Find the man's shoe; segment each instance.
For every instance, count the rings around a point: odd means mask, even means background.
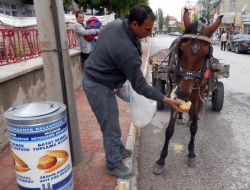
[[[123,159],[131,157],[132,153],[132,151],[127,149],[123,149],[121,153],[121,158]]]
[[[132,171],[126,166],[122,163],[121,162],[118,166],[110,170],[108,168],[107,172],[112,175],[116,176],[118,178],[124,179],[128,179],[134,176],[134,172]]]

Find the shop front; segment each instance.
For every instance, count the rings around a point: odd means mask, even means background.
[[[248,34],[250,34],[250,13],[248,14],[246,14],[241,16],[241,20],[243,23],[243,33]]]

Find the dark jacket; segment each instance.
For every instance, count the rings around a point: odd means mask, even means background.
[[[134,90],[139,94],[143,95],[148,98],[159,101],[163,100],[164,95],[160,93],[157,89],[148,85],[145,79],[141,70],[141,47],[140,40],[129,30],[127,20],[117,20],[108,24],[101,33],[97,41],[96,47],[89,57],[86,61],[85,66],[85,73],[89,79],[102,84],[109,87],[113,89],[121,87],[124,82],[128,79],[130,82]]]

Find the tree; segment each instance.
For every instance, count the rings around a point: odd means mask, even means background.
[[[108,9],[109,12],[114,11],[118,16],[119,17],[123,15],[126,16],[129,12],[130,9],[134,6],[138,4],[144,4],[148,5],[148,0],[109,0],[74,0],[77,5],[81,8],[87,9],[87,8],[91,9],[96,8],[94,9],[100,10],[101,6],[103,9],[104,7]]]
[[[195,12],[192,16],[192,21],[198,20],[198,14]]]
[[[163,14],[162,10],[159,8],[158,9],[158,14],[159,26],[159,30],[162,30],[163,28],[164,21]]]
[[[70,10],[72,6],[72,0],[63,0],[63,5],[65,13],[66,12]]]
[[[74,0],[74,1],[78,6],[79,9],[83,8],[86,9],[87,8],[88,0]],[[90,3],[92,2],[90,1],[89,1]]]
[[[158,19],[158,12],[156,10],[155,15],[156,19]]]
[[[168,14],[164,19],[164,25],[166,26],[167,32],[171,32],[171,28],[169,22],[169,18],[170,18]]]
[[[185,32],[183,31],[185,30],[183,25],[182,24],[178,24],[176,28],[176,32],[177,31],[181,33]]]
[[[167,32],[170,32],[171,28],[170,27],[169,19],[169,15],[167,15],[164,20],[165,21],[164,24],[166,26],[167,30]]]
[[[213,3],[212,5],[212,0],[202,0],[201,4],[202,3],[203,12],[202,10],[202,17],[206,19],[208,23],[209,25],[210,23],[210,17],[209,17],[211,9],[212,9]]]
[[[112,8],[114,9],[111,9],[117,13],[118,13],[119,18],[122,15],[126,16],[127,15],[128,15],[130,9],[136,5],[141,4],[149,5],[148,4],[148,0],[125,0],[127,1],[123,0],[111,0]]]

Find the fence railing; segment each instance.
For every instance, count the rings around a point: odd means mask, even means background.
[[[14,63],[21,61],[25,61],[31,58],[37,57],[41,55],[40,42],[39,44],[38,34],[38,30],[36,29],[0,29],[0,66],[2,65]],[[78,46],[77,40],[76,40],[74,31],[71,29],[67,29],[67,35],[69,48],[73,48]]]

